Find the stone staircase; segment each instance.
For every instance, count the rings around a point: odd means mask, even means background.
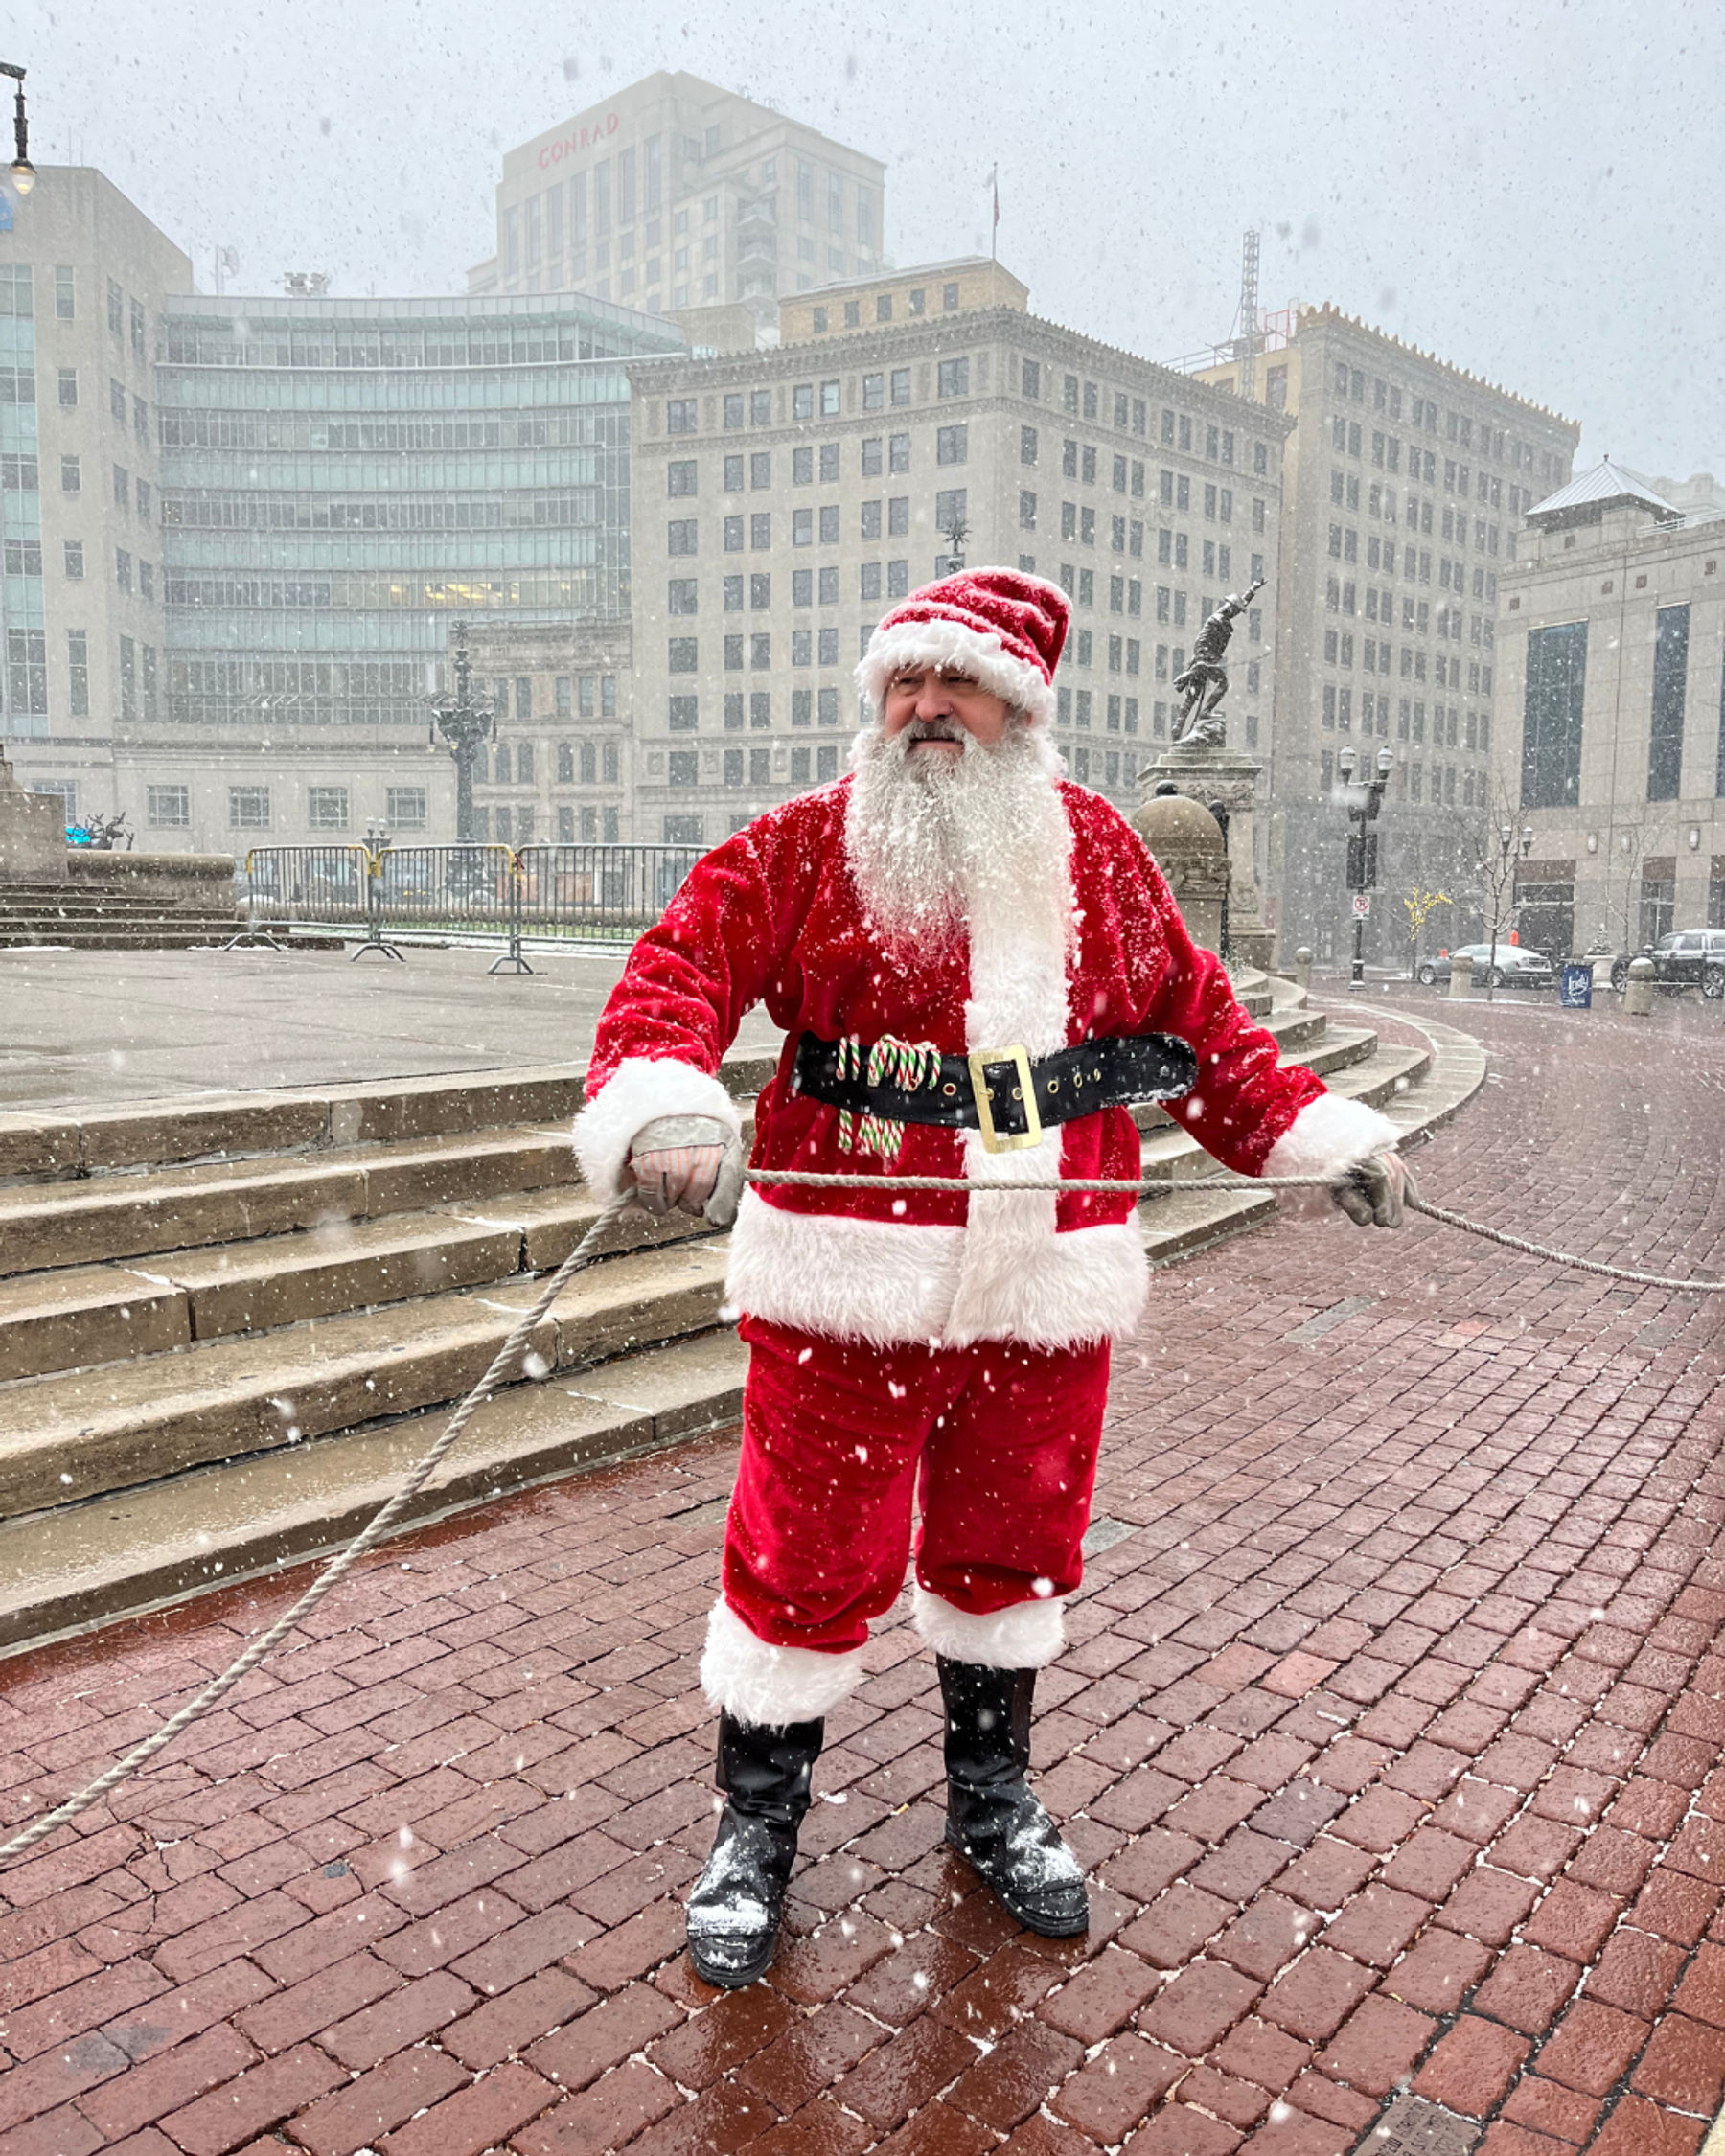
[[[342,1087],[322,1094],[255,1092],[58,1115],[0,1114],[0,1653],[301,1559],[340,1543],[386,1498],[599,1208],[580,1181],[567,1135],[582,1074],[563,1067]],[[535,1329],[527,1370],[483,1408],[414,1508],[421,1521],[733,1422],[739,1411],[744,1351],[720,1316],[724,1242],[692,1221],[656,1225],[632,1213]],[[1451,1111],[1480,1081],[1484,1062],[1460,1034],[1423,1050],[1385,1046],[1368,1027],[1328,1023],[1291,984],[1251,975],[1242,991],[1294,1059],[1414,1129]],[[1145,1171],[1160,1186],[1140,1211],[1153,1260],[1166,1264],[1269,1216],[1271,1195],[1207,1185],[1215,1164],[1159,1110],[1143,1111]],[[746,1104],[771,1069],[770,1058],[735,1056],[724,1076]]]
[[[169,899],[150,892],[83,886],[74,882],[0,881],[0,947],[54,945],[100,949],[178,949],[224,941],[236,933],[240,926],[234,908]]]

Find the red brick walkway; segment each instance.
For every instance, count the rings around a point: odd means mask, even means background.
[[[1135,2156],[1325,2156],[1352,2147],[1404,2088],[1483,2122],[1489,2156],[1689,2156],[1719,2105],[1725,2072],[1725,1568],[1721,1305],[1553,1272],[1427,1225],[1369,1239],[1338,1220],[1283,1224],[1159,1277],[1143,1338],[1122,1354],[1095,1512],[1133,1529],[1092,1563],[1068,1656],[1042,1683],[1041,1789],[1095,1871],[1093,1933],[1071,1947],[1019,1935],[939,1846],[933,1670],[903,1621],[877,1635],[864,1689],[831,1724],[785,1948],[768,1984],[715,2000],[681,1960],[679,1898],[711,1833],[710,1724],[692,1684],[734,1446],[725,1438],[494,1509],[378,1559],[280,1658],[85,1830],[0,1878],[0,2156],[219,2156],[578,2152],[1080,2156],[1128,2141]],[[1725,1271],[1725,1029],[1716,1011],[1665,1007],[1651,1023],[1501,1007],[1466,1013],[1496,1051],[1486,1092],[1420,1159],[1432,1194],[1596,1254]],[[18,1822],[149,1728],[279,1605],[288,1586],[233,1596],[0,1668],[0,1817]]]

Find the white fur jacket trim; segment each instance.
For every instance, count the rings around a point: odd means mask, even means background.
[[[991,1229],[877,1222],[834,1215],[794,1212],[746,1190],[730,1241],[726,1302],[741,1312],[797,1329],[881,1346],[936,1342],[947,1347],[1007,1339],[1053,1349],[1129,1334],[1142,1316],[1148,1293],[1148,1271],[1137,1220],[1057,1232],[1052,1227],[1017,1245],[1011,1266],[967,1271],[967,1258],[987,1252]],[[973,1198],[972,1206],[1000,1205],[1003,1201]]]
[[[662,1116],[703,1115],[721,1122],[731,1138],[741,1140],[741,1111],[720,1080],[677,1058],[639,1058],[624,1059],[602,1089],[577,1114],[573,1128],[574,1148],[586,1184],[601,1204],[608,1204],[619,1194],[619,1179],[634,1135],[649,1122]]]
[[[913,1621],[922,1639],[938,1656],[989,1667],[1021,1669],[1041,1668],[1053,1661],[1065,1645],[1063,1600],[1059,1597],[1032,1600],[982,1615],[961,1611],[918,1583],[913,1590]]]
[[[1306,1104],[1269,1153],[1262,1171],[1265,1177],[1335,1177],[1376,1153],[1396,1147],[1400,1134],[1393,1122],[1364,1102],[1328,1092]]]
[[[853,1689],[862,1674],[862,1649],[834,1654],[791,1646],[776,1646],[760,1640],[722,1599],[711,1608],[700,1677],[709,1705],[746,1723],[782,1727],[789,1723],[821,1718],[834,1709]]]

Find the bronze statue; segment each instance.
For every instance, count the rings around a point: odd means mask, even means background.
[[[1237,617],[1244,612],[1265,583],[1260,576],[1241,595],[1230,594],[1204,623],[1194,642],[1191,663],[1175,678],[1174,687],[1184,699],[1175,718],[1172,740],[1204,745],[1218,744],[1224,739],[1224,722],[1216,713],[1230,684],[1223,663]]]

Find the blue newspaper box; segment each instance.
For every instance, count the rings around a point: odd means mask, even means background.
[[[1591,963],[1569,963],[1560,968],[1559,998],[1560,1008],[1591,1009],[1594,971]]]

